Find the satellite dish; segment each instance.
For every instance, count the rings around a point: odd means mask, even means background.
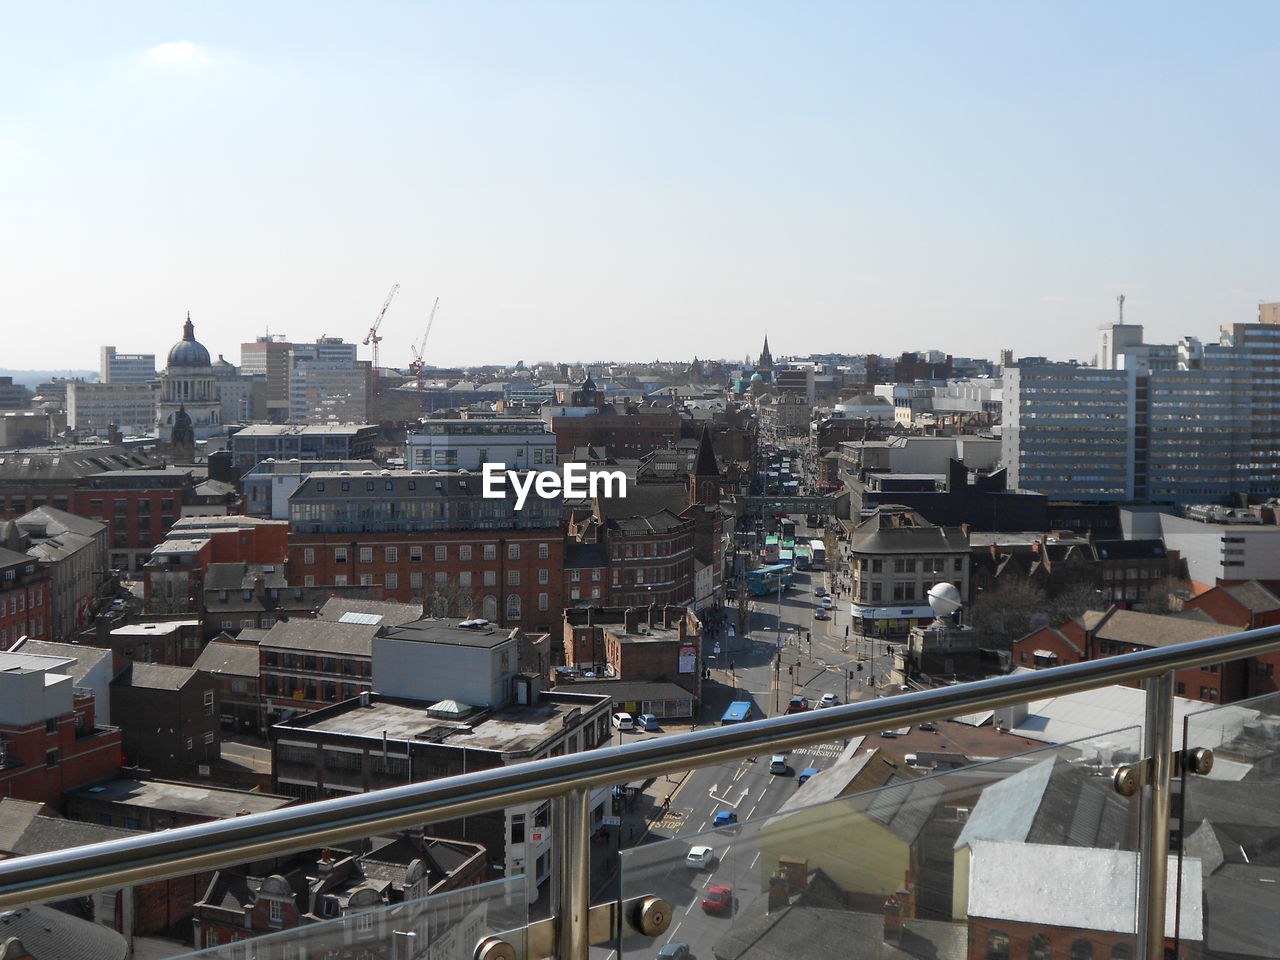
[[[935,584],[928,592],[928,602],[936,617],[942,619],[950,616],[959,611],[962,605],[962,600],[959,592],[953,584],[946,582]]]

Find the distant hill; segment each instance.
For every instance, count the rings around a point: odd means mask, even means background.
[[[87,381],[97,381],[100,373],[96,370],[16,370],[0,368],[0,377],[11,376],[14,383],[23,385],[32,390],[40,383],[56,377],[67,378],[81,378]]]

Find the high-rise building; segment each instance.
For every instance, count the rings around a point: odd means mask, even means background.
[[[105,383],[143,383],[157,379],[157,374],[154,354],[123,354],[117,352],[116,347],[107,345],[100,348],[100,382]]]
[[[75,380],[68,382],[66,407],[68,427],[80,434],[107,436],[109,428],[114,427],[124,434],[150,434],[155,427],[160,389],[158,381],[88,382]]]
[[[312,343],[291,345],[288,382],[289,420],[294,423],[346,423],[364,421],[367,411],[369,367],[357,361],[355,343],[345,343],[341,338],[323,337]]]
[[[242,344],[240,372],[243,377],[264,377],[266,386],[265,399],[266,418],[272,423],[283,423],[289,419],[289,370],[292,346],[282,335],[258,337],[255,342]]]

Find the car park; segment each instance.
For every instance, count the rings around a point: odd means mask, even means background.
[[[778,754],[771,757],[769,768],[770,774],[784,774],[788,772],[788,767],[786,759],[784,755]]]
[[[713,885],[708,887],[706,893],[701,901],[701,905],[704,912],[717,914],[731,912],[733,901],[733,892],[731,887],[722,885]]]
[[[797,780],[797,785],[802,785],[819,772],[819,769],[815,767],[810,767],[804,769],[800,774]]]
[[[640,714],[635,717],[635,723],[638,729],[646,731],[660,731],[661,727],[658,718],[652,714]]]
[[[698,870],[706,869],[710,867],[714,859],[714,852],[712,847],[703,845],[699,845],[691,848],[686,857],[686,866],[691,869]]]
[[[617,712],[612,715],[612,724],[615,729],[630,732],[636,729],[635,721],[629,713],[625,712]]]

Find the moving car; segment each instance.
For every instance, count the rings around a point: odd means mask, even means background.
[[[785,714],[791,714],[803,712],[809,709],[807,701],[802,696],[794,696],[790,698]]]
[[[830,620],[830,614],[828,613],[826,608],[820,607],[815,610],[814,616],[814,620],[824,621],[826,620]]]
[[[784,755],[778,754],[771,757],[769,768],[770,774],[785,774],[788,769],[787,761]]]
[[[714,858],[714,852],[712,847],[701,845],[692,847],[686,857],[686,866],[691,869],[699,870],[709,868]]]
[[[926,721],[919,724],[919,729],[923,731],[930,731],[932,732],[937,730],[936,724],[932,721]]]
[[[818,585],[814,591],[814,595],[819,598],[825,597],[827,594],[826,588],[822,585]]]
[[[713,827],[721,827],[732,826],[738,824],[738,818],[735,812],[722,810],[717,812],[713,818]]]
[[[634,731],[636,728],[635,721],[629,713],[625,712],[617,712],[612,715],[612,723],[613,727],[622,731]]]
[[[820,598],[820,605],[825,609],[830,609],[834,607],[834,600],[829,595],[825,595]]]
[[[689,960],[691,955],[689,944],[682,942],[670,942],[662,947],[657,954],[657,960]]]
[[[731,886],[713,885],[707,888],[706,894],[701,901],[701,905],[704,912],[717,914],[731,911],[733,900],[733,892]]]
[[[815,767],[810,767],[804,769],[799,776],[797,781],[797,785],[803,785],[806,781],[819,772],[819,769]]]
[[[819,708],[834,706],[839,704],[839,700],[833,693],[823,694],[818,704]]]
[[[645,731],[657,731],[661,730],[658,718],[652,714],[641,714],[635,717],[635,723],[638,728]]]

